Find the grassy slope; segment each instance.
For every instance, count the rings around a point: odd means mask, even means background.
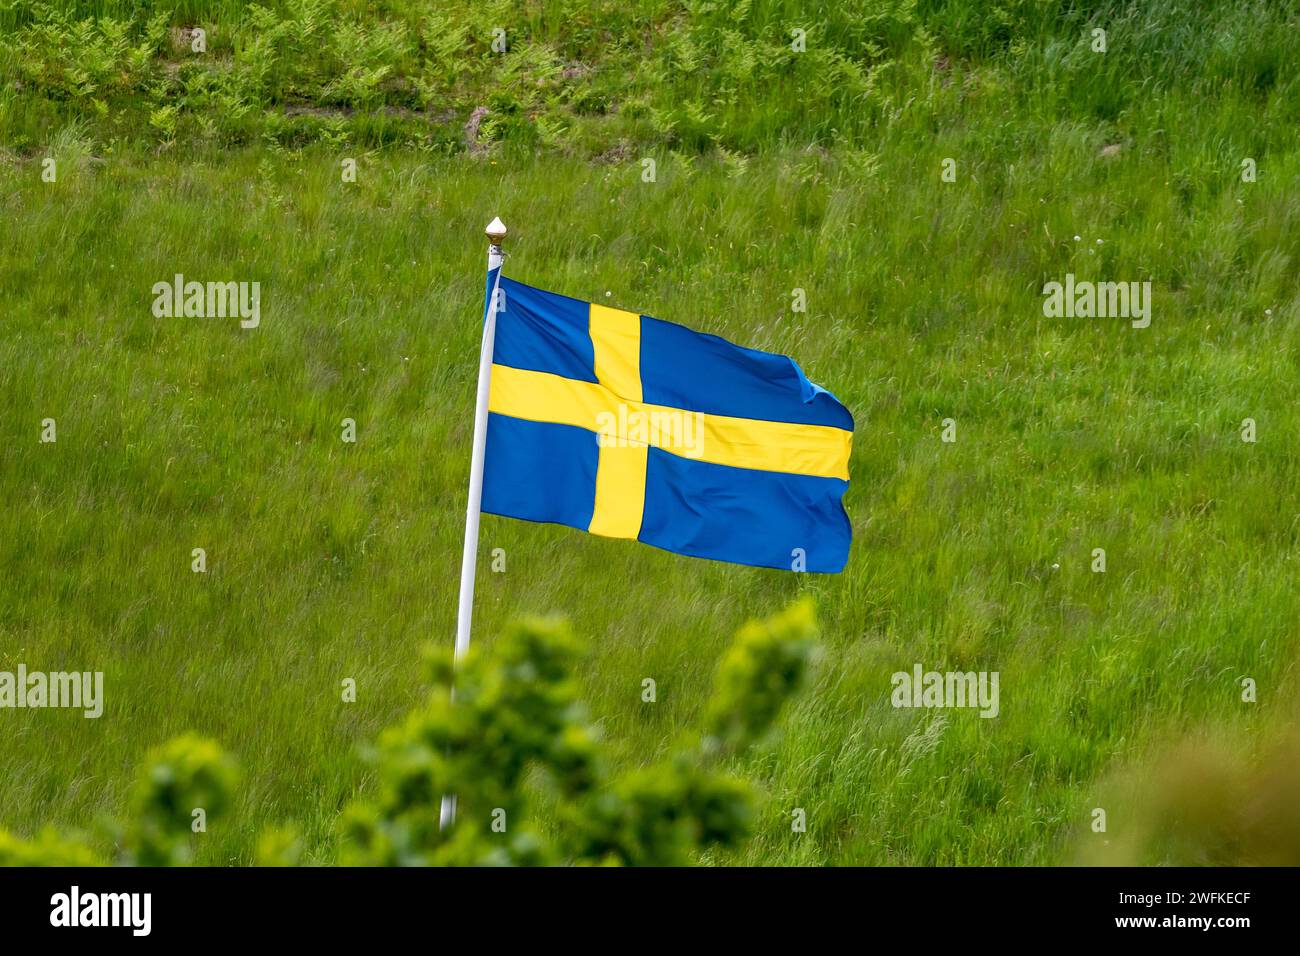
[[[42,185],[34,157],[1,165],[0,471],[7,506],[0,514],[0,666],[105,669],[110,709],[97,723],[59,712],[5,712],[0,760],[0,820],[22,833],[48,822],[78,826],[121,806],[127,773],[147,747],[187,728],[214,735],[240,756],[248,773],[246,806],[202,844],[203,861],[248,860],[255,830],[278,819],[302,820],[313,857],[327,856],[334,811],[366,778],[355,751],[419,693],[413,660],[421,641],[451,639],[486,219],[499,212],[512,228],[510,273],[548,288],[662,316],[794,357],[858,417],[849,505],[857,541],[846,574],[812,579],[700,562],[561,529],[485,518],[483,547],[507,550],[506,574],[481,573],[476,631],[482,640],[519,611],[562,610],[591,641],[586,696],[627,762],[650,758],[695,713],[720,648],[735,624],[810,589],[820,597],[828,650],[819,683],[786,722],[783,740],[750,767],[772,795],[749,862],[1043,863],[1065,858],[1069,830],[1085,826],[1106,775],[1169,736],[1206,724],[1258,729],[1295,693],[1298,403],[1295,233],[1300,222],[1291,90],[1163,93],[1105,118],[1106,82],[997,90],[1009,74],[970,74],[987,101],[957,101],[937,77],[928,102],[829,152],[769,149],[749,159],[657,155],[659,182],[642,183],[639,151],[615,166],[500,150],[492,161],[386,152],[364,158],[357,185],[338,182],[339,149],[110,150],[80,129],[67,137],[59,184]],[[919,661],[927,667],[1000,670],[1002,717],[898,711],[888,706],[889,674]],[[1156,302],[1150,330],[1113,320],[1043,319],[1038,289],[1069,270],[1082,277],[1154,281]],[[229,320],[155,320],[150,286],[173,275],[263,282],[263,327],[250,334]],[[1260,182],[1241,184],[1236,165],[1247,154],[1260,160]],[[1240,676],[1259,680],[1261,705],[1239,704]],[[790,807],[808,808],[810,833],[789,833]],[[59,443],[38,445],[39,421],[58,419]],[[942,157],[959,159],[958,183],[938,182]],[[208,548],[209,574],[189,572],[194,546]],[[958,419],[958,444],[939,442],[939,421]],[[341,418],[358,420],[359,443],[339,442]],[[358,704],[339,703],[340,680],[358,680]],[[1089,573],[1092,547],[1107,548],[1108,573]],[[639,702],[645,676],[659,682],[659,704]],[[1258,444],[1238,440],[1243,417],[1259,422]],[[793,287],[808,290],[808,313],[789,312]]]

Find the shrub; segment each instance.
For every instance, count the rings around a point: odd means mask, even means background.
[[[340,821],[341,863],[385,866],[586,864],[685,865],[707,850],[736,847],[749,835],[755,814],[755,788],[726,770],[724,764],[771,733],[784,705],[803,685],[814,656],[816,625],[811,600],[803,600],[770,620],[746,624],[721,662],[702,734],[685,734],[667,760],[618,775],[612,774],[597,733],[579,701],[574,667],[582,651],[565,621],[535,617],[510,626],[488,653],[474,652],[454,667],[449,650],[429,653],[426,667],[433,686],[427,701],[381,736],[372,754],[377,776],[376,791],[347,808]],[[127,823],[114,829],[115,862],[126,865],[169,866],[189,864],[193,856],[196,810],[211,824],[231,807],[240,775],[233,761],[215,742],[187,734],[150,752],[131,793]],[[0,865],[91,865],[107,862],[84,836],[47,829],[28,841],[0,831]],[[260,836],[255,859],[262,864],[288,865],[297,862],[299,847],[293,828],[277,828]],[[456,793],[459,815],[445,830],[438,824],[441,798]]]

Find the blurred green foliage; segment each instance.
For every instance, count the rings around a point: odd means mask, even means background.
[[[1168,745],[1141,766],[1116,775],[1101,803],[1107,813],[1106,832],[1080,832],[1075,841],[1077,859],[1085,864],[1117,866],[1300,866],[1300,723],[1292,723],[1261,746],[1221,730],[1187,737]]]
[[[448,652],[439,652],[428,661],[434,690],[428,703],[381,737],[375,755],[379,779],[376,796],[358,802],[345,813],[344,862],[371,865],[583,864],[684,865],[702,850],[737,846],[749,832],[754,813],[752,788],[720,767],[721,749],[707,744],[721,730],[732,754],[749,747],[770,730],[784,704],[802,685],[813,657],[816,624],[810,600],[804,600],[767,622],[746,624],[719,668],[713,710],[715,715],[703,740],[687,738],[663,761],[612,778],[597,733],[579,702],[573,673],[579,649],[565,622],[536,618],[510,626],[486,656],[472,652],[454,671]],[[448,792],[458,795],[456,826],[439,831],[439,798]]]
[[[805,598],[770,620],[745,624],[719,669],[708,728],[702,737],[687,735],[664,761],[611,777],[598,734],[578,699],[573,670],[581,651],[566,622],[556,619],[529,619],[509,627],[487,654],[472,652],[454,668],[450,651],[431,652],[426,665],[433,687],[428,700],[399,725],[384,731],[371,755],[376,771],[375,791],[355,801],[341,817],[342,863],[385,866],[586,864],[601,865],[687,865],[707,850],[736,847],[751,833],[757,795],[747,782],[729,773],[722,764],[771,733],[783,706],[804,684],[815,655],[816,622],[811,599]],[[212,740],[182,735],[151,752],[132,791],[127,823],[107,826],[116,850],[105,857],[84,834],[62,835],[49,828],[27,841],[0,830],[0,865],[184,865],[190,863],[198,810],[202,810],[203,830],[231,807],[240,777],[233,760]],[[292,826],[270,829],[259,840],[257,861],[265,866],[297,863],[300,844]],[[439,825],[440,802],[445,792],[458,795],[457,822],[443,830]]]
[[[150,751],[140,771],[130,797],[128,821],[124,826],[108,821],[102,826],[115,849],[109,856],[97,852],[93,838],[81,833],[61,834],[48,827],[33,840],[24,840],[0,829],[0,866],[84,866],[111,863],[146,866],[175,866],[189,863],[192,855],[191,835],[228,811],[238,785],[239,773],[234,761],[213,741],[186,734]]]
[[[131,794],[129,808],[129,820],[124,832],[125,862],[146,866],[170,866],[187,864],[191,858],[189,839],[195,825],[194,811],[201,808],[207,819],[220,818],[230,807],[240,779],[233,759],[214,741],[187,734],[172,740],[151,752]]]

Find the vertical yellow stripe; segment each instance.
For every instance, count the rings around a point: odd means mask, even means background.
[[[592,303],[589,312],[589,331],[594,351],[594,371],[599,382],[621,399],[628,401],[641,402],[642,390],[639,364],[641,315]]]
[[[617,538],[637,538],[642,522],[645,494],[648,447],[644,445],[631,445],[622,447],[602,447],[599,452],[593,517],[588,529],[590,533]]]
[[[648,448],[644,445],[611,444],[600,448],[593,515],[588,531],[610,537],[634,539],[638,536],[643,516]],[[592,303],[589,312],[589,333],[593,344],[595,373],[599,382],[620,401],[639,403],[643,395],[639,369],[641,315]]]

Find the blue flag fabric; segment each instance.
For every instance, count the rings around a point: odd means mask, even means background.
[[[633,539],[678,554],[762,567],[836,573],[846,565],[852,532],[841,501],[848,484],[853,418],[829,391],[811,383],[790,357],[746,348],[661,320],[536,289],[502,276],[492,366],[482,511],[504,516],[565,525],[600,535]]]

